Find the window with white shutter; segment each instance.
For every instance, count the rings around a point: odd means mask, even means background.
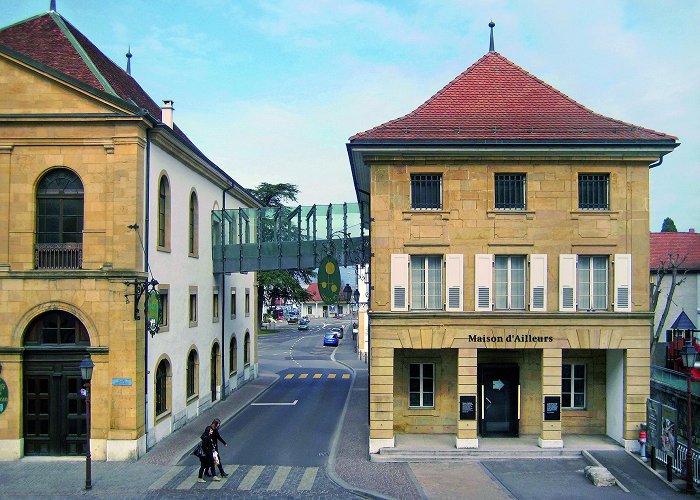
[[[632,275],[631,254],[615,254],[614,259],[614,284],[615,288],[614,305],[614,311],[625,312],[632,312],[631,299],[631,279]]]
[[[559,257],[559,310],[563,312],[572,312],[576,311],[576,254],[561,254]]]
[[[409,254],[392,254],[391,257],[391,311],[408,311],[407,295],[408,285],[408,272]]]
[[[547,254],[532,254],[530,257],[530,311],[547,311]]]
[[[493,268],[493,254],[475,254],[475,311],[492,311],[492,290]]]
[[[446,307],[446,311],[463,311],[463,254],[448,254],[445,256],[446,262],[446,270],[445,277],[447,298]]]

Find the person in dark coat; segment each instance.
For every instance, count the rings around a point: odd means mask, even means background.
[[[221,422],[220,419],[217,418],[212,422],[211,427],[213,430],[212,438],[214,449],[217,453],[218,457],[218,464],[217,464],[221,477],[227,478],[229,476],[224,470],[222,465],[221,456],[218,450],[218,442],[220,441],[225,447],[227,444],[219,434],[219,430]],[[216,471],[215,468],[214,463],[212,463],[211,474],[214,475]]]
[[[213,437],[214,431],[211,426],[207,426],[204,432],[201,436],[202,448],[204,452],[203,456],[199,457],[200,461],[200,466],[198,476],[198,482],[206,482],[203,478],[203,473],[211,468],[213,473],[214,457],[214,453],[215,449]],[[215,475],[211,478],[215,481],[219,481],[221,479]]]

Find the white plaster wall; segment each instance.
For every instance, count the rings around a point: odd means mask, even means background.
[[[675,289],[668,315],[660,339],[661,343],[665,341],[665,332],[673,323],[681,312],[684,311],[697,328],[700,323],[700,280],[697,278],[700,273],[694,272],[688,272],[685,276],[685,281]],[[661,292],[655,313],[654,320],[655,331],[660,321],[666,302],[667,294],[670,288],[671,280],[670,276],[665,276],[662,281]],[[652,279],[655,277],[652,272]]]
[[[624,444],[624,350],[606,350],[606,432],[608,436],[621,444]]]
[[[255,326],[254,273],[227,275],[222,289],[221,278],[213,274],[211,210],[222,208],[223,190],[155,144],[151,143],[150,192],[149,265],[154,278],[160,283],[169,285],[169,307],[168,330],[148,339],[148,406],[147,411],[148,447],[183,425],[211,405],[210,359],[213,345],[218,342],[220,356],[224,356],[225,368],[221,374],[228,383],[228,369],[229,343],[233,334],[238,338],[238,365],[242,370],[244,337],[246,330],[251,334],[251,361],[255,355]],[[171,413],[166,422],[160,420],[155,427],[155,375],[158,361],[165,353],[171,362]],[[160,175],[167,172],[170,188],[171,206],[170,233],[170,252],[157,251],[158,190]],[[186,403],[186,369],[188,352],[193,345],[197,349],[199,365],[199,399]],[[199,213],[198,258],[188,256],[188,227],[190,194],[194,188],[197,194]],[[197,287],[197,326],[189,325],[189,292],[192,285]],[[230,289],[233,285],[237,290],[238,311],[235,319],[230,318]],[[219,290],[219,320],[214,322],[212,300],[215,287]],[[251,310],[249,316],[244,315],[245,288],[250,289]],[[227,195],[226,209],[245,206],[231,195]],[[217,389],[217,403],[221,395],[220,385]],[[225,340],[222,345],[222,325]]]

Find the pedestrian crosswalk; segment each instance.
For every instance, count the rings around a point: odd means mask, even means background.
[[[288,373],[284,375],[283,380],[302,379],[300,380],[309,379],[313,380],[326,379],[342,379],[346,380],[351,378],[351,375],[348,373],[325,373],[303,372],[298,373]]]
[[[149,490],[196,490],[200,489],[250,491],[262,490],[269,491],[290,491],[305,492],[322,490],[327,491],[337,488],[328,478],[322,468],[316,467],[299,467],[276,465],[258,465],[226,464],[225,468],[229,476],[217,482],[207,477],[205,483],[197,482],[199,466],[173,466],[158,478],[149,486]]]

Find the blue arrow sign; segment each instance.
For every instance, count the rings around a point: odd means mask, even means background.
[[[494,382],[493,380],[493,389],[497,390],[501,390],[504,386],[504,384],[503,382],[499,380],[495,380]]]

